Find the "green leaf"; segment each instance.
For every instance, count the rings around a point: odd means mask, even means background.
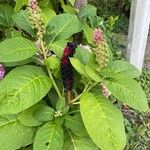
[[[65,118],[65,120],[64,125],[68,128],[76,135],[80,137],[87,136],[88,135],[83,123],[81,116],[78,114],[77,114],[73,116],[66,115]]]
[[[89,47],[79,46],[78,46],[76,50],[76,52],[74,56],[76,58],[80,60],[82,62],[80,63],[87,64],[90,58],[91,52],[89,51]]]
[[[26,66],[17,67],[7,74],[7,75],[0,83],[0,114],[16,114],[30,107],[39,101],[47,94],[50,89],[52,85],[51,81],[42,69],[42,68],[35,66],[26,65]]]
[[[78,14],[79,18],[83,20],[87,18],[87,17],[96,16],[97,12],[97,10],[95,6],[91,5],[88,4],[88,5],[81,7]]]
[[[53,70],[55,69],[59,69],[60,65],[60,60],[55,56],[51,56],[47,58],[44,63],[45,63],[45,65],[49,68]]]
[[[18,117],[18,119],[23,125],[28,126],[38,126],[42,124],[43,124],[43,122],[52,120],[53,119],[54,113],[55,111],[50,107],[45,104],[41,103],[38,103],[22,112]]]
[[[11,67],[16,66],[20,66],[33,62],[33,58],[29,58],[21,61],[11,62],[3,63],[5,67]]]
[[[98,148],[89,137],[82,137],[82,138],[75,135],[68,130],[68,133],[64,141],[65,141],[63,146],[63,150],[98,150]]]
[[[24,5],[28,5],[29,1],[27,0],[16,0],[15,3],[16,1],[15,9],[13,10],[17,11],[23,7]]]
[[[63,40],[61,39],[65,40],[67,39],[74,34],[81,31],[82,29],[82,24],[79,19],[78,19],[76,15],[66,14],[62,14],[58,15],[53,18],[52,19],[49,23],[49,25],[47,29],[48,33],[48,34],[52,34],[52,37],[50,43],[52,43],[55,39],[55,41],[58,40]]]
[[[101,95],[96,93],[93,93],[87,92],[83,94],[80,101],[80,105],[81,115],[85,126],[90,136],[97,146],[103,150],[123,150],[126,144],[126,138],[124,126],[123,121],[123,117],[121,111],[114,106],[110,101]]]
[[[120,74],[120,76],[123,75],[133,78],[139,77],[140,75],[140,71],[131,64],[128,63],[128,62],[120,60],[115,61],[111,62],[108,66],[108,68],[111,68],[115,73],[115,74],[119,76]]]
[[[2,125],[0,122],[0,144],[1,150],[11,150],[18,149],[22,147],[24,147],[32,143],[33,141],[34,136],[36,128],[35,130],[35,128],[27,127],[21,124],[19,121],[15,120],[10,120],[6,122],[4,124],[4,121]],[[0,121],[1,120],[5,118],[0,117]]]
[[[34,150],[60,150],[62,149],[64,136],[63,133],[63,129],[59,126],[51,122],[47,122],[49,123],[44,124],[37,132],[34,143]]]
[[[14,12],[12,7],[9,5],[4,4],[0,4],[0,25],[7,27],[11,27],[12,25],[12,16]]]
[[[93,80],[97,82],[101,82],[102,80],[102,78],[97,74],[96,73],[92,68],[86,65],[85,68],[85,70],[88,76]]]
[[[29,15],[27,11],[23,11],[23,10],[19,12],[12,16],[12,18],[14,22],[17,26],[18,27],[22,29],[28,33],[29,34],[33,36],[35,36],[36,35],[34,30],[31,25],[29,19]]]
[[[37,49],[34,43],[27,39],[20,37],[15,37],[17,38],[13,38],[7,39],[0,43],[0,62],[14,62],[24,60],[31,57],[36,53]]]
[[[43,8],[42,10],[43,18],[45,26],[47,26],[49,22],[52,18],[56,16],[56,15],[55,11],[48,8]]]
[[[72,6],[74,6],[75,0],[69,0],[69,2],[70,2]]]
[[[61,58],[63,54],[63,51],[68,41],[66,40],[57,40],[59,41],[55,41],[49,44],[49,46],[54,53],[55,53],[58,58]]]
[[[76,14],[77,13],[74,7],[67,5],[62,5],[62,7],[64,11],[65,12],[71,14]]]
[[[91,28],[86,24],[85,23],[83,27],[84,35],[86,38],[88,43],[91,44],[93,43],[93,38],[92,40],[93,33],[93,29]]]
[[[85,66],[80,62],[81,61],[75,58],[70,58],[71,63],[73,67],[77,70],[77,72],[86,77],[88,77],[85,71]]]
[[[105,80],[104,83],[105,85],[111,93],[113,95],[119,100],[123,102],[133,108],[138,110],[142,112],[143,111],[147,111],[148,109],[148,105],[145,93],[144,92],[141,87],[135,80],[123,77],[121,78],[115,79],[108,81],[110,80]]]

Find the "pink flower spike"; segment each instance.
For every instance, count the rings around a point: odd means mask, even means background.
[[[102,30],[100,28],[96,28],[93,32],[93,42],[97,43],[97,44],[102,42],[104,39]]]
[[[5,72],[4,66],[1,64],[0,65],[0,80],[2,80],[4,76]]]

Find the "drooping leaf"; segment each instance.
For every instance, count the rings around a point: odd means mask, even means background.
[[[114,106],[109,100],[99,94],[87,92],[83,94],[80,100],[80,105],[81,115],[85,126],[90,136],[97,146],[103,150],[123,150],[126,144],[126,138],[124,126],[123,121],[123,117],[121,111]]]
[[[71,63],[73,67],[77,70],[77,72],[86,77],[88,77],[85,71],[85,67],[84,64],[83,64],[76,58],[70,58]]]
[[[17,11],[23,7],[24,5],[28,5],[29,1],[27,0],[16,0],[15,3],[16,1],[15,9],[13,10]]]
[[[86,24],[85,23],[83,27],[84,35],[86,38],[88,43],[91,44],[92,44],[93,41],[92,36],[93,32],[92,28],[91,28]]]
[[[48,33],[48,34],[52,34],[52,37],[50,41],[48,42],[52,43],[55,39],[55,41],[58,40],[63,40],[61,39],[65,40],[69,38],[69,37],[75,33],[80,32],[82,29],[82,24],[79,19],[78,19],[76,15],[66,14],[62,14],[58,15],[53,18],[52,19],[49,23],[49,25],[47,29]]]
[[[93,69],[87,65],[85,66],[85,70],[87,74],[93,81],[100,82],[102,81],[102,78],[93,70],[95,69]]]
[[[28,126],[38,126],[42,124],[46,121],[49,121],[53,119],[54,113],[55,111],[50,107],[43,103],[38,103],[22,112],[18,117],[18,119],[23,125]]]
[[[29,15],[27,11],[23,11],[23,10],[19,12],[12,16],[12,18],[14,22],[17,26],[18,27],[22,29],[28,33],[29,34],[33,36],[35,36],[36,35],[34,29],[33,29],[29,20]]]
[[[68,128],[76,135],[81,137],[86,136],[88,135],[83,123],[81,116],[78,114],[77,114],[73,116],[66,115],[65,118],[65,120],[64,125]]]
[[[24,60],[31,57],[36,53],[37,49],[35,45],[32,41],[29,40],[21,37],[15,37],[17,38],[13,38],[7,39],[0,43],[0,62],[15,62],[19,61]]]
[[[32,143],[33,141],[34,136],[36,129],[34,128],[28,127],[23,125],[18,121],[15,119],[11,119],[7,118],[7,122],[6,121],[1,124],[0,122],[0,144],[1,150],[7,150],[18,149],[22,147],[26,146]],[[5,119],[4,117],[0,117],[0,121]],[[8,120],[9,119],[9,122]]]
[[[76,50],[76,52],[74,56],[74,58],[76,58],[80,60],[82,62],[80,63],[87,64],[90,58],[91,53],[90,48],[91,47],[86,46],[88,47],[84,46],[78,46]]]
[[[64,137],[63,130],[60,126],[57,125],[52,122],[47,122],[49,123],[44,124],[37,132],[34,143],[34,150],[60,150],[62,149]]]
[[[147,111],[148,109],[148,105],[147,101],[146,96],[140,85],[134,80],[129,78],[121,77],[123,78],[119,77],[121,78],[110,80],[105,80],[104,83],[105,85],[112,94],[113,95],[119,100],[133,108],[138,110],[141,111]]]
[[[14,12],[12,7],[9,5],[4,4],[0,4],[0,25],[7,27],[11,27],[12,23],[12,16]]]
[[[92,16],[96,16],[97,12],[96,13],[97,10],[95,6],[88,4],[88,5],[81,7],[78,14],[79,18],[83,20],[87,18],[88,17]]]
[[[27,65],[25,66],[21,66],[14,69],[0,82],[0,114],[16,114],[30,107],[39,101],[47,94],[50,89],[52,85],[51,81],[48,77],[40,67]]]
[[[68,133],[64,141],[63,150],[97,150],[99,149],[93,142],[89,137],[79,137],[75,135],[68,130]]]

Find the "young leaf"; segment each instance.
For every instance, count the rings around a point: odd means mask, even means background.
[[[132,78],[136,78],[140,76],[140,71],[131,64],[128,63],[128,62],[120,60],[115,61],[111,62],[108,66],[108,68],[111,68],[116,74],[117,75],[125,75]]]
[[[123,77],[119,77],[121,78],[110,80],[105,80],[104,83],[105,85],[112,94],[113,95],[119,100],[123,102],[133,108],[138,110],[139,111],[147,111],[149,109],[145,93],[144,92],[141,87],[135,80]]]
[[[11,27],[12,23],[12,16],[14,12],[12,7],[10,5],[2,4],[0,6],[0,25],[7,27]]]
[[[62,7],[64,11],[65,12],[70,14],[74,14],[75,15],[77,13],[75,8],[71,6],[67,5],[62,5]]]
[[[52,85],[51,81],[45,73],[40,67],[27,65],[25,66],[17,67],[9,73],[8,74],[0,83],[0,114],[16,114],[30,107],[39,101],[47,94],[50,89]]]
[[[0,123],[0,144],[1,150],[7,150],[18,149],[22,147],[24,147],[32,143],[33,142],[33,138],[35,133],[35,131],[37,129],[29,127],[22,125],[19,121],[10,119],[8,122],[9,117],[8,119],[7,117],[7,123],[6,121],[2,123]],[[0,117],[0,120],[5,119],[2,117]]]
[[[68,133],[64,141],[65,141],[63,146],[63,150],[98,150],[98,148],[89,137],[79,137],[75,135],[68,130]]]
[[[58,58],[61,58],[63,53],[63,51],[68,41],[66,40],[57,40],[59,41],[55,41],[49,44],[49,46],[54,53],[55,53]]]
[[[88,77],[85,71],[85,67],[78,59],[74,58],[70,58],[71,63],[72,65],[77,71],[78,72],[82,75],[86,77]]]
[[[16,0],[15,3],[16,1],[15,9],[13,10],[17,11],[23,7],[24,5],[28,5],[29,1],[27,0]]]
[[[57,125],[52,122],[47,122],[49,123],[44,124],[37,132],[35,139],[33,148],[35,149],[33,150],[60,150],[62,149],[64,137],[63,130],[60,126]]]
[[[28,33],[29,34],[33,36],[35,36],[36,35],[34,29],[32,27],[28,18],[29,18],[27,11],[23,11],[23,10],[19,12],[12,16],[12,18],[14,22],[17,26],[18,27],[22,29]]]
[[[99,94],[87,92],[83,94],[80,101],[80,105],[81,115],[85,126],[90,136],[97,146],[103,150],[123,150],[125,146],[126,142],[126,138],[124,126],[123,122],[123,118],[122,114],[119,109],[118,109],[107,99]]]
[[[92,36],[93,32],[93,29],[91,28],[86,24],[84,24],[83,28],[84,34],[86,38],[88,43],[91,44],[92,44],[93,40],[92,38],[93,34]]]
[[[96,6],[95,8],[93,5],[87,5],[82,7],[81,8],[79,11],[79,15],[78,13],[79,18],[83,20],[87,18],[88,17],[92,16],[96,16],[97,12]]]
[[[102,81],[102,78],[98,75],[96,73],[92,68],[87,65],[85,66],[85,70],[87,74],[93,81],[100,82]]]
[[[50,42],[51,44],[54,40],[57,41],[55,40],[60,40],[64,39],[65,40],[69,38],[69,37],[75,33],[80,32],[82,29],[82,24],[79,19],[78,19],[76,15],[66,14],[62,14],[55,16],[49,23],[49,25],[47,29],[47,30],[49,34],[54,33],[54,35],[52,35],[52,38]]]
[[[38,103],[22,112],[23,113],[19,114],[18,119],[23,125],[28,126],[38,126],[42,124],[43,124],[43,122],[52,120],[54,115],[54,111],[55,113],[54,109],[53,109],[45,104],[43,103]]]
[[[24,60],[31,57],[36,53],[37,49],[34,43],[27,39],[20,37],[15,37],[17,38],[13,38],[7,39],[0,43],[0,62],[14,62]]]
[[[58,69],[60,66],[60,61],[57,57],[53,56],[48,57],[45,61],[45,65],[49,67],[47,68],[53,69],[51,70]]]

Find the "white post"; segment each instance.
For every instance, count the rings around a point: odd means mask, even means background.
[[[130,21],[128,37],[127,57],[127,60],[132,64],[136,66],[140,71],[142,70],[144,57],[146,46],[148,34],[150,21],[150,0],[132,0],[131,8]]]

